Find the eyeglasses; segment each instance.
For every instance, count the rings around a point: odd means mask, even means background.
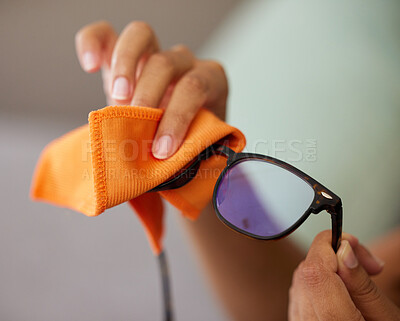
[[[298,228],[312,213],[317,214],[325,210],[331,215],[332,227],[332,248],[336,253],[340,245],[342,232],[342,203],[340,198],[317,181],[298,169],[282,161],[272,157],[253,153],[237,153],[224,145],[214,144],[203,151],[182,170],[167,181],[154,188],[150,192],[179,188],[190,182],[197,175],[201,161],[217,154],[227,157],[227,165],[220,174],[214,188],[213,197],[213,205],[218,218],[230,228],[237,232],[255,239],[266,240],[276,240],[287,236]],[[165,320],[172,320],[168,289],[168,279],[164,279],[163,284],[167,286],[164,292],[165,305],[169,315]],[[167,278],[166,270],[165,253],[160,256],[163,275]]]

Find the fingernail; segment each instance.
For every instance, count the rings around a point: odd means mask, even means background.
[[[163,159],[167,158],[172,152],[172,137],[169,135],[166,135],[162,136],[157,140],[153,154],[156,158]]]
[[[130,86],[128,80],[124,77],[119,77],[117,78],[116,78],[113,85],[112,98],[119,100],[126,100],[129,98],[130,92]]]
[[[371,253],[372,258],[374,259],[377,264],[381,267],[383,267],[385,263],[383,260]]]
[[[82,59],[83,67],[85,71],[91,71],[95,69],[97,67],[98,61],[97,57],[91,52],[85,52],[82,57]]]
[[[358,265],[358,261],[348,241],[345,240],[341,242],[343,247],[342,249],[340,254],[339,252],[339,256],[344,264],[347,268],[352,269],[356,268]]]

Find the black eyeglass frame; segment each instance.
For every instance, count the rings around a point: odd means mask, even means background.
[[[218,144],[214,144],[204,150],[182,170],[170,179],[154,188],[150,192],[160,191],[179,188],[190,182],[197,174],[201,161],[207,159],[213,155],[217,154],[227,157],[227,165],[220,174],[215,185],[212,200],[214,209],[219,219],[230,228],[237,232],[254,239],[265,240],[276,240],[287,236],[293,232],[309,217],[311,213],[317,214],[325,210],[331,215],[332,227],[332,248],[336,253],[341,243],[343,213],[341,200],[338,196],[314,179],[300,170],[289,164],[283,161],[273,157],[255,153],[237,153],[225,145]],[[234,225],[225,219],[218,209],[216,202],[216,197],[219,186],[224,176],[232,167],[241,162],[254,159],[265,161],[287,170],[297,176],[310,185],[314,192],[314,199],[308,208],[304,213],[294,224],[284,231],[278,234],[271,236],[261,236],[250,233]]]
[[[152,189],[149,192],[161,191],[180,188],[190,182],[197,174],[201,162],[216,154],[227,157],[227,165],[220,174],[214,187],[213,196],[213,206],[218,218],[230,228],[237,232],[253,239],[266,240],[276,240],[287,236],[297,229],[312,213],[317,214],[325,210],[331,215],[332,233],[332,248],[336,253],[340,245],[342,233],[342,203],[340,198],[335,194],[311,177],[300,170],[285,162],[269,156],[253,153],[237,153],[228,147],[217,143],[208,147],[204,150],[181,170],[168,180]],[[227,221],[221,214],[218,209],[216,202],[216,197],[219,186],[224,176],[232,167],[241,162],[253,159],[258,159],[281,167],[296,175],[310,185],[314,191],[314,197],[312,202],[303,215],[290,227],[284,231],[273,236],[265,237],[253,234],[241,229]],[[165,253],[163,251],[158,257],[162,280],[162,286],[164,310],[164,321],[172,321],[173,317],[170,288],[169,276]]]

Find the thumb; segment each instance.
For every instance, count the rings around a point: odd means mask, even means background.
[[[345,240],[343,240],[337,254],[338,260],[338,274],[345,284],[353,301],[366,320],[399,320],[400,316],[400,310],[385,296],[371,279],[368,274],[360,263],[349,242]]]

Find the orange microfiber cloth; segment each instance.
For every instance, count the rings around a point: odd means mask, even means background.
[[[189,218],[196,219],[200,212],[212,197],[213,188],[219,174],[226,164],[226,158],[218,155],[214,155],[201,163],[198,173],[193,180],[181,188],[159,192],[145,193],[167,180],[180,170],[203,150],[214,143],[221,142],[238,152],[245,147],[245,136],[238,130],[226,124],[209,111],[201,109],[194,119],[188,131],[184,142],[175,154],[167,160],[160,160],[153,157],[151,147],[163,110],[154,108],[126,106],[111,106],[89,113],[89,124],[76,129],[53,141],[43,151],[35,171],[31,191],[32,198],[75,210],[89,216],[97,216],[109,208],[128,201],[135,210],[144,226],[153,250],[158,255],[162,249],[163,221],[163,208],[160,195]]]

